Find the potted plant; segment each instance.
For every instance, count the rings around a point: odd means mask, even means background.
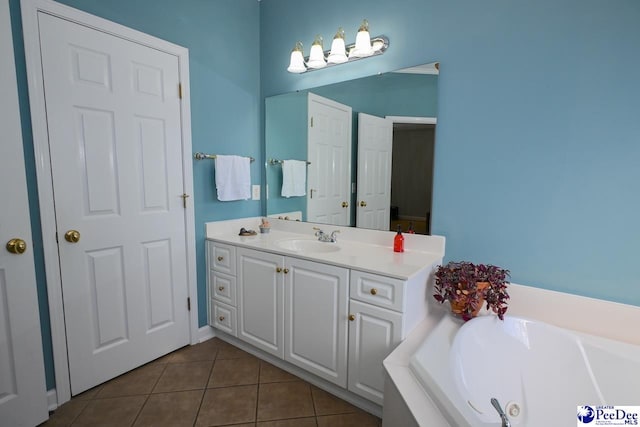
[[[476,316],[485,301],[487,309],[493,311],[502,320],[507,308],[507,301],[509,297],[506,289],[508,284],[509,271],[493,265],[475,264],[465,261],[460,262],[450,262],[445,265],[438,266],[435,273],[435,291],[434,298],[441,303],[450,301],[452,312],[462,317],[466,321]]]

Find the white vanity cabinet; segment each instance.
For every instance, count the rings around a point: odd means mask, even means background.
[[[208,287],[213,309],[209,324],[237,338],[239,345],[248,344],[266,358],[275,357],[299,375],[322,382],[326,388],[340,396],[363,402],[363,406],[380,410],[383,400],[384,380],[383,361],[393,350],[427,314],[427,283],[434,267],[441,257],[417,252],[405,254],[406,264],[397,264],[397,256],[389,255],[386,248],[364,249],[364,255],[350,251],[349,264],[343,261],[332,262],[321,255],[298,257],[281,253],[268,235],[236,242],[233,237],[208,242],[210,270]],[[381,261],[376,264],[364,258],[367,253],[374,253]],[[229,326],[222,319],[234,319]],[[405,268],[422,263],[423,267]],[[421,258],[430,256],[428,263]]]
[[[208,310],[209,324],[233,336],[237,336],[237,302],[236,297],[237,293],[236,272],[236,247],[231,245],[208,241],[207,246],[208,255],[207,259],[208,281]]]
[[[346,388],[347,384],[348,316],[348,291],[349,269],[295,258],[287,257],[285,263],[285,360],[339,386]]]

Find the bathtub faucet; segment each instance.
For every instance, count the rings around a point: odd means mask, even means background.
[[[491,398],[491,403],[498,413],[501,419],[502,423],[502,427],[511,427],[511,425],[506,414],[501,407],[499,401],[495,398]]]

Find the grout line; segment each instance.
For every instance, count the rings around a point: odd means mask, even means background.
[[[199,414],[202,408],[203,401],[208,389],[207,387],[211,378],[211,377],[219,351],[219,349],[215,349],[216,353],[212,362],[208,377],[209,377],[206,384],[205,385],[200,402],[197,409],[195,418],[193,422],[193,426],[195,426],[199,417]]]

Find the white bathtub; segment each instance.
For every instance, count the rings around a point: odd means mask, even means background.
[[[497,398],[507,413],[513,426],[567,426],[576,424],[577,405],[640,405],[640,346],[628,344],[566,330],[540,322],[506,316],[504,322],[493,316],[483,316],[464,323],[445,315],[410,359],[409,368],[450,425],[455,426],[501,426],[500,418],[490,402],[491,398]]]

